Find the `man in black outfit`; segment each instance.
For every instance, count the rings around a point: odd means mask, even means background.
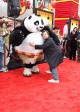
[[[49,65],[51,71],[54,76],[51,80],[48,80],[48,82],[55,83],[59,83],[59,78],[56,67],[61,63],[63,62],[63,57],[61,49],[57,46],[53,40],[49,35],[49,32],[45,30],[42,32],[42,36],[44,40],[44,44],[42,45],[35,45],[34,43],[30,43],[30,46],[34,47],[36,49],[43,49],[44,55]]]

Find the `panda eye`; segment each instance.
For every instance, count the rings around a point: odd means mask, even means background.
[[[38,26],[39,25],[39,21],[37,21],[35,22],[33,23]]]
[[[41,20],[42,25],[44,25],[44,23],[42,19]]]

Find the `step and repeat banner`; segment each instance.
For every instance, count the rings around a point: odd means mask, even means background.
[[[33,0],[20,0],[20,5],[21,9],[20,12],[20,16],[16,19],[21,19],[22,20],[27,16],[32,14],[33,12]],[[1,14],[0,12],[0,17],[7,17],[7,10],[8,6],[7,8],[8,4],[8,2],[7,4],[8,0],[0,0],[0,10]]]

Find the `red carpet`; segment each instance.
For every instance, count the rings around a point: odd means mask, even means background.
[[[46,74],[45,72],[48,68],[48,67],[47,63],[39,65],[38,65],[40,69],[40,74],[37,75],[37,74],[32,75],[32,77],[24,77],[22,73],[23,69],[23,68],[18,69],[13,71],[13,70],[6,73],[0,73],[0,112],[80,112],[80,63],[78,63],[74,61],[70,61],[67,59],[65,59],[63,63],[58,67],[58,71],[60,78],[60,83],[58,84],[50,83],[49,84],[47,80],[52,78],[52,75],[50,74]]]

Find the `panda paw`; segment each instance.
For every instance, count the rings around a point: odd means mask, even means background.
[[[31,72],[34,73],[40,73],[40,71],[38,67],[37,66],[33,66],[31,69]]]
[[[32,73],[30,68],[24,68],[23,75],[27,77],[29,77],[33,74]]]

